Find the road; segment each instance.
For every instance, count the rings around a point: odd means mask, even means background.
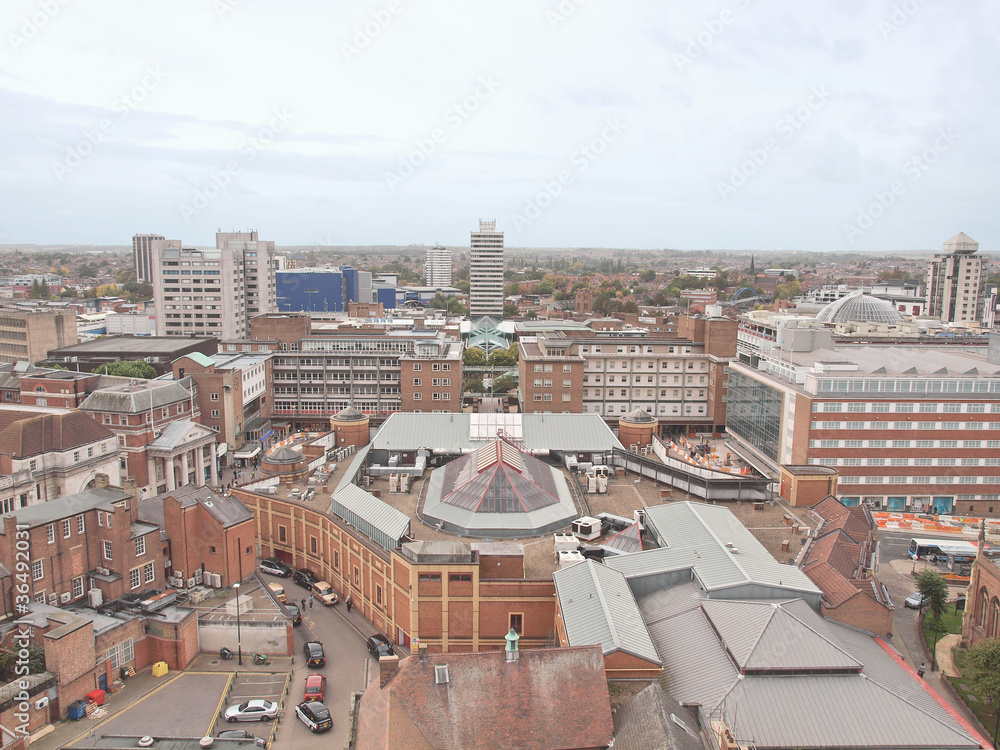
[[[329,609],[315,601],[313,608],[305,608],[302,624],[294,628],[295,656],[288,698],[272,747],[276,750],[291,750],[315,745],[311,732],[295,715],[294,706],[302,700],[306,676],[314,672],[323,672],[328,676],[327,691],[324,702],[330,710],[334,723],[334,728],[323,736],[323,744],[333,747],[346,746],[351,693],[364,690],[368,681],[377,677],[378,664],[367,652],[365,640],[371,629],[357,613],[347,614],[342,602]],[[312,639],[323,642],[327,662],[324,668],[306,667],[303,656],[303,645]],[[280,580],[291,600],[297,603],[307,592],[289,579],[282,580],[262,573],[262,578]]]

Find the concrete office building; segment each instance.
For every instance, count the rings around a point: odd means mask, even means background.
[[[448,248],[438,245],[427,250],[425,266],[425,277],[426,285],[432,287],[450,287],[452,283],[453,262],[452,251]]]
[[[13,363],[24,361],[34,364],[46,358],[50,350],[77,344],[79,340],[77,328],[77,316],[75,310],[29,309],[0,308],[0,362]]]
[[[928,269],[928,314],[939,317],[944,323],[982,323],[986,296],[986,285],[988,257],[977,255],[979,244],[963,233],[959,233],[943,244],[943,253],[932,256]]]
[[[155,234],[135,234],[132,239],[134,263],[136,277],[136,281],[141,282],[152,282],[153,277],[151,245],[153,241],[166,239],[161,235]]]
[[[156,240],[151,243],[157,334],[163,336],[213,336],[217,338],[241,338],[246,335],[250,316],[276,311],[276,288],[274,264],[274,241],[260,241],[256,231],[216,234],[216,249],[183,248],[179,240]]]
[[[503,313],[503,275],[504,269],[503,232],[496,232],[496,220],[479,220],[479,231],[471,233],[470,308],[470,317],[474,319],[484,316],[492,316],[499,319]]]

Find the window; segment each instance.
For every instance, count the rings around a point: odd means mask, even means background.
[[[218,418],[220,415],[220,410],[216,409],[212,409],[211,412],[211,416],[214,418]]]
[[[441,582],[441,573],[422,573],[418,575],[418,580],[422,582]]]
[[[143,536],[135,538],[135,553],[137,557],[145,554],[146,550],[145,540]]]
[[[71,534],[72,530],[72,525],[70,519],[64,519],[62,522],[62,526],[63,534],[64,538],[68,538]]]
[[[310,536],[310,550],[311,554],[317,554],[318,550],[317,538],[314,536]]]
[[[112,560],[112,543],[109,541],[103,541],[103,558],[106,560]]]
[[[422,385],[422,379],[420,378],[414,378],[413,381],[413,385],[418,387]]]
[[[278,528],[278,536],[279,542],[283,543],[287,542],[287,530],[285,526],[279,525]]]
[[[111,662],[111,666],[113,670],[119,669],[124,665],[134,660],[134,644],[133,639],[128,639],[105,652],[107,659]]]
[[[140,568],[135,568],[131,570],[130,569],[129,578],[130,589],[135,589],[139,587],[141,583]]]
[[[413,366],[413,370],[416,371],[421,371],[422,367],[421,363],[414,363]]]
[[[40,559],[34,559],[31,564],[32,580],[41,580],[44,576],[44,561]]]
[[[383,593],[381,585],[376,585],[376,606],[381,607],[382,603]]]
[[[509,613],[509,628],[514,630],[520,636],[523,632],[523,613]]]
[[[467,582],[471,582],[472,578],[471,573],[453,573],[449,575],[449,582],[458,582],[462,581]]]
[[[155,577],[155,571],[153,562],[149,562],[143,567],[144,575],[144,583],[148,584],[153,582]]]
[[[83,596],[84,592],[84,578],[81,576],[74,579],[72,583],[73,586],[72,595],[74,599],[78,598]]]
[[[55,526],[54,524],[49,524],[46,528],[47,538],[47,542],[50,544],[54,543],[56,539]]]
[[[360,585],[360,571],[358,566],[354,566],[353,571],[354,584],[356,587]]]
[[[77,531],[80,535],[85,533],[85,515],[81,515],[77,517]]]

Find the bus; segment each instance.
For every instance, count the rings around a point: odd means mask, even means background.
[[[978,551],[978,544],[959,539],[945,539],[911,538],[908,553],[910,558],[915,560],[926,559],[935,560],[939,558],[943,561],[950,557],[957,563],[970,562],[974,559]],[[984,545],[984,551],[990,551],[989,545]]]

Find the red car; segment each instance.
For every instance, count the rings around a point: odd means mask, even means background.
[[[315,673],[307,676],[303,701],[321,701],[324,699],[327,680],[326,675]]]

